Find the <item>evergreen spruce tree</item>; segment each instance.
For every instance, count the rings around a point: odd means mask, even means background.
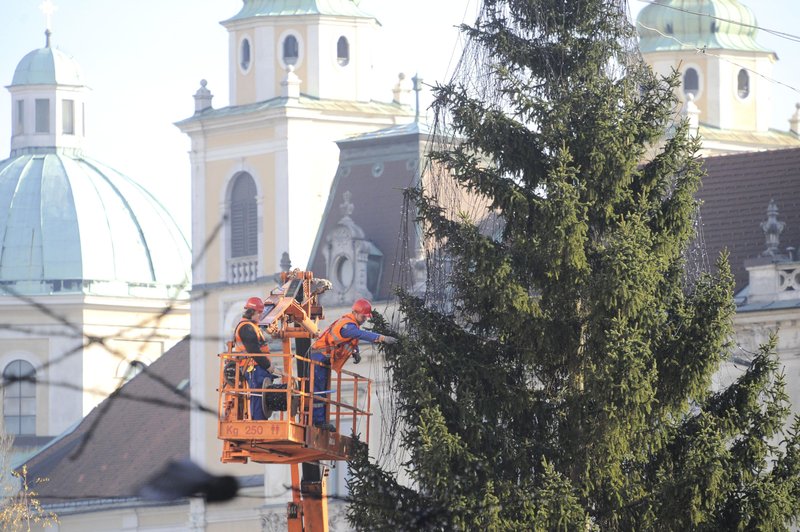
[[[447,305],[401,293],[403,337],[386,351],[401,428],[401,446],[408,451],[407,483],[369,459],[364,448],[351,461],[349,522],[361,530],[697,530],[786,529],[800,512],[800,422],[788,427],[789,405],[772,343],[762,348],[747,371],[727,388],[712,393],[712,376],[729,353],[733,307],[731,275],[723,256],[713,274],[688,275],[687,253],[695,235],[696,193],[703,172],[696,156],[698,145],[676,117],[675,79],[657,79],[636,54],[635,37],[624,0],[485,0],[476,24],[464,28],[470,43],[454,81],[438,88],[434,108],[457,140],[430,155],[433,169],[442,167],[483,210],[455,212],[428,188],[415,190],[416,210],[438,257],[448,257]],[[500,231],[483,230],[486,218],[500,221]]]

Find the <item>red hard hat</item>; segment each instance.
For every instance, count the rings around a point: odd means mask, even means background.
[[[252,309],[259,313],[263,312],[264,308],[264,303],[262,299],[258,297],[250,297],[247,301],[244,307],[246,309]]]
[[[370,316],[372,315],[372,304],[366,299],[362,298],[355,301],[352,307],[352,310],[357,313],[364,314]]]

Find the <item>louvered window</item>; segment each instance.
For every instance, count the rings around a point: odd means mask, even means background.
[[[6,433],[16,435],[35,435],[36,429],[36,386],[35,381],[36,373],[34,367],[25,360],[14,360],[6,366],[3,372],[3,403],[4,425]]]
[[[248,173],[242,173],[235,178],[231,196],[230,210],[231,244],[231,258],[257,255],[257,216],[256,187],[253,179]]]

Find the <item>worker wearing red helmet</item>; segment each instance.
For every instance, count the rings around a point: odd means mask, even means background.
[[[332,323],[328,328],[324,330],[312,345],[309,353],[309,358],[321,364],[315,367],[314,384],[313,388],[315,393],[320,393],[327,389],[330,373],[329,366],[339,372],[352,355],[356,364],[360,362],[361,358],[358,347],[360,341],[375,343],[393,344],[397,341],[394,337],[377,334],[360,328],[363,323],[372,316],[372,306],[368,299],[357,299],[353,305],[351,311]],[[313,409],[313,421],[315,426],[331,431],[335,431],[335,427],[327,421],[325,402],[315,402]]]
[[[264,309],[264,301],[258,297],[250,297],[245,304],[242,317],[234,332],[234,352],[255,354],[270,353],[266,337],[258,324]],[[271,383],[272,369],[271,361],[265,356],[255,356],[246,360],[245,367],[245,373],[249,388],[254,389],[265,388],[265,379],[269,378],[267,384]],[[252,394],[250,398],[250,411],[252,420],[266,420],[262,402],[260,394]]]

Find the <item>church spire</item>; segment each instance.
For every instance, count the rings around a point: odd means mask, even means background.
[[[52,24],[52,15],[58,8],[53,4],[52,0],[43,0],[39,7],[45,17],[45,25],[46,27],[45,32],[46,40],[45,47],[48,48],[51,46]]]

